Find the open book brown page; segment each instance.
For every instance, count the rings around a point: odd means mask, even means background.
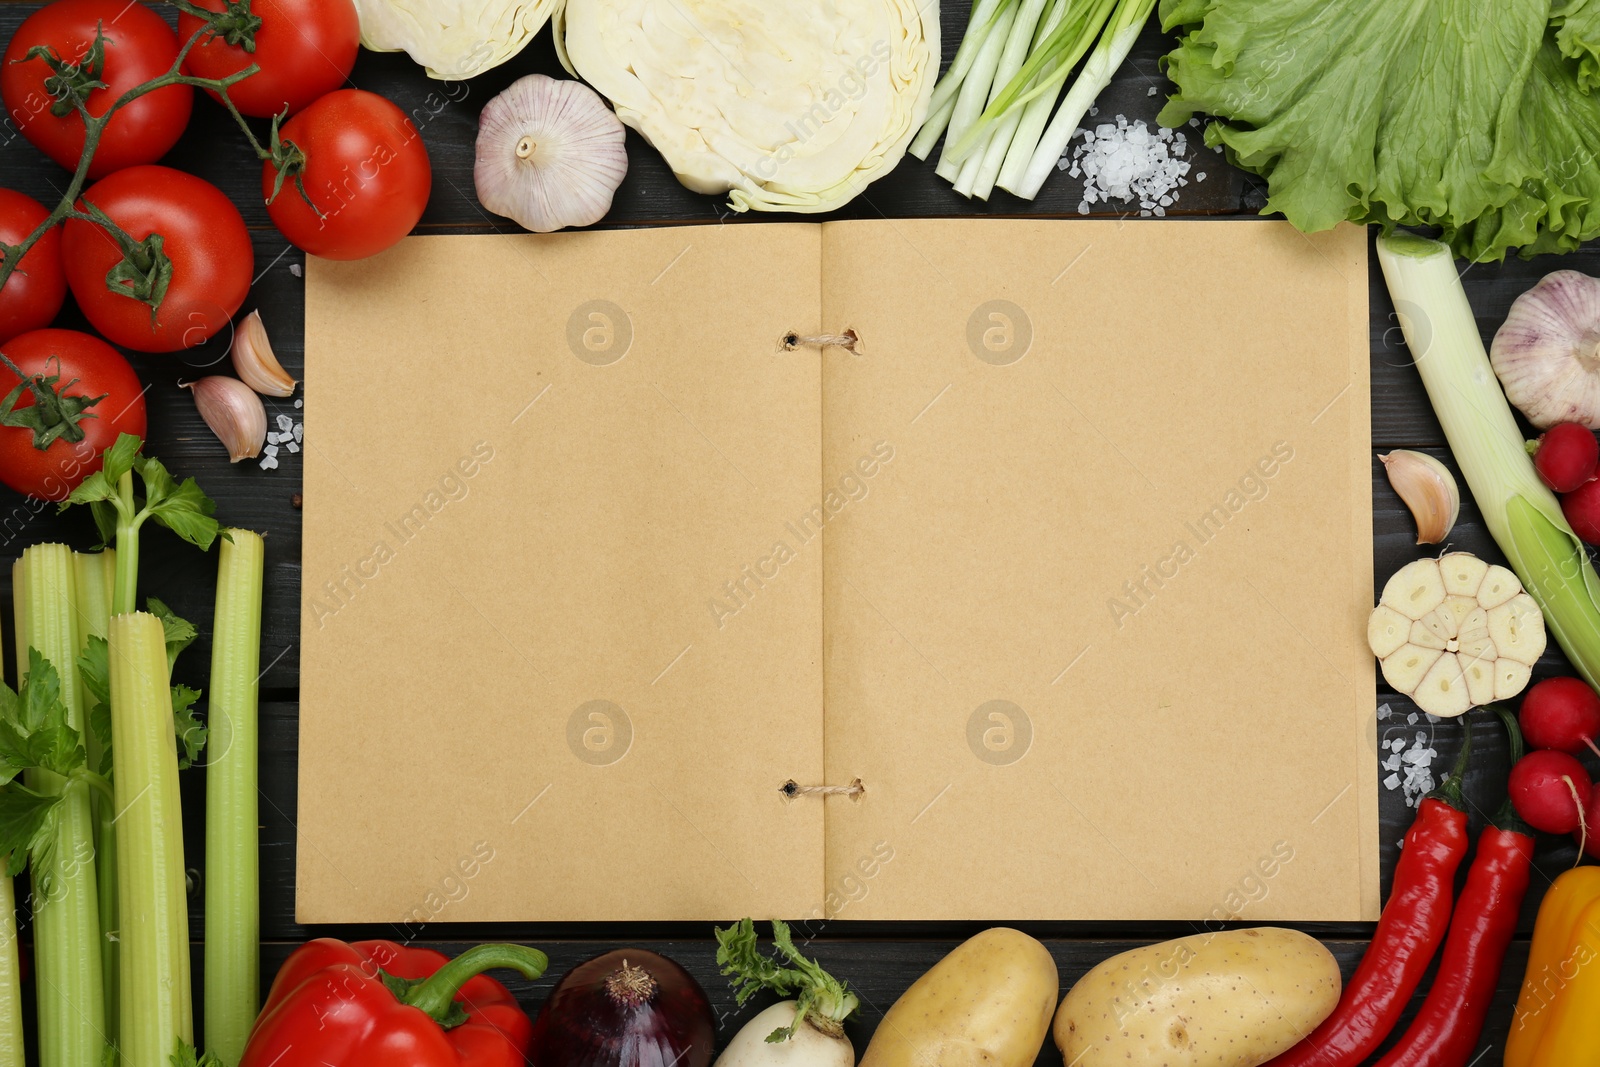
[[[859,333],[866,356],[831,355],[824,364],[824,483],[865,487],[829,526],[825,567],[828,779],[864,781],[861,797],[828,799],[828,874],[842,919],[1372,919],[1378,908],[1374,672],[1363,629],[1372,598],[1366,238],[1353,226],[1308,238],[1276,222],[979,221],[848,222],[824,227],[824,321]]]
[[[367,263],[309,265],[308,369],[298,912],[302,921],[664,920],[757,917],[872,919],[1191,918],[1363,919],[1378,909],[1372,663],[1361,644],[1372,587],[1364,235],[1351,228],[1307,239],[1280,224],[966,221],[727,226],[546,236],[416,238]],[[781,351],[782,337],[849,330],[861,345]]]
[[[306,489],[297,912],[300,921],[659,920],[810,912],[823,897],[823,806],[785,800],[780,785],[822,776],[821,551],[784,530],[819,497],[820,371],[815,355],[777,353],[780,336],[819,322],[819,231],[815,226],[713,227],[558,236],[414,237],[375,261],[308,264]]]

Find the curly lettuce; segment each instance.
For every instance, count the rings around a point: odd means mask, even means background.
[[[1600,0],[1556,0],[1563,19],[1552,28],[1550,0],[1498,0],[1492,6],[1463,0],[1283,0],[1268,5],[1249,0],[1163,0],[1163,27],[1186,30],[1166,67],[1177,89],[1160,116],[1163,123],[1176,126],[1199,112],[1212,116],[1206,143],[1224,146],[1232,162],[1267,179],[1267,212],[1278,212],[1307,233],[1345,222],[1435,227],[1460,256],[1495,261],[1516,247],[1525,254],[1566,249],[1600,234],[1600,178],[1593,155],[1600,147],[1600,102],[1587,95],[1584,79],[1600,73],[1599,54],[1584,42],[1600,41]]]
[[[1591,92],[1600,86],[1600,0],[1557,0],[1551,5],[1550,18],[1552,26],[1556,28],[1556,42],[1562,55],[1578,62],[1577,81],[1584,92]]]

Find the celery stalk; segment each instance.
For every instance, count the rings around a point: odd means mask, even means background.
[[[15,892],[12,879],[0,873],[0,1067],[24,1067],[24,1032],[22,1014]]]
[[[180,1042],[193,1043],[187,908],[176,746],[163,627],[155,616],[140,612],[116,615],[110,622],[109,641],[117,818],[122,1007],[120,1045],[124,1067],[167,1067]]]
[[[54,846],[31,858],[35,957],[37,972],[40,1067],[73,1067],[100,1062],[106,1042],[99,903],[94,858],[94,828],[88,784],[42,770],[28,770],[24,781],[36,793],[64,797],[57,811]],[[76,572],[72,550],[64,545],[37,545],[23,552],[23,612],[18,616],[19,644],[38,651],[58,672],[68,725],[82,734],[86,727],[81,686],[74,668],[79,647],[75,594]]]
[[[210,681],[209,750],[215,754],[207,766],[205,917],[205,1047],[228,1067],[237,1065],[260,1007],[259,970],[259,841],[257,803],[258,753],[257,726],[264,554],[263,538],[252,532],[232,529],[221,544]]]
[[[119,1013],[119,943],[117,939],[117,889],[114,808],[109,798],[95,792],[91,798],[95,829],[96,873],[100,926],[102,934],[101,963],[108,1042],[116,1044]],[[81,656],[91,637],[107,638],[115,578],[116,554],[112,548],[95,553],[79,553],[75,555],[77,589],[76,604],[80,631],[79,652]],[[84,739],[89,767],[99,773],[104,754],[100,736],[92,729],[86,729]]]
[[[1600,688],[1600,580],[1584,546],[1565,519],[1557,499],[1538,477],[1519,427],[1493,371],[1448,246],[1409,233],[1399,232],[1378,239],[1378,257],[1413,359],[1454,454],[1489,529],[1528,592],[1541,606],[1547,626],[1577,671],[1592,686]]]
[[[13,879],[3,873],[8,855],[0,858],[0,1067],[24,1067],[24,1033],[22,1015],[18,935],[16,920],[17,912]],[[20,570],[20,566],[13,565],[14,575]]]

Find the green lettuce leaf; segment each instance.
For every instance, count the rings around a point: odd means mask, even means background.
[[[1231,161],[1268,179],[1267,212],[1279,212],[1304,232],[1328,229],[1342,221],[1439,226],[1451,232],[1511,200],[1532,172],[1526,139],[1512,136],[1526,85],[1548,23],[1549,0],[1502,0],[1490,6],[1461,0],[1277,0],[1269,5],[1253,0],[1173,0],[1162,11],[1170,22],[1194,26],[1167,58],[1167,73],[1178,88],[1159,118],[1174,126],[1201,112],[1219,118],[1207,127],[1207,144],[1225,146]]]
[[[1556,28],[1556,42],[1562,55],[1576,61],[1578,65],[1576,77],[1579,87],[1588,94],[1600,86],[1600,0],[1556,0],[1551,6],[1550,18],[1552,26]]]

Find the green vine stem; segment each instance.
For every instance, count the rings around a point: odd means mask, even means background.
[[[170,264],[162,250],[158,233],[138,242],[92,205],[77,206],[103,132],[116,114],[137,99],[164,88],[181,85],[213,92],[235,121],[259,160],[273,162],[281,176],[292,174],[302,196],[306,196],[299,174],[305,159],[292,142],[282,141],[277,134],[278,120],[274,120],[271,148],[264,146],[230,98],[229,89],[260,70],[255,63],[220,80],[184,74],[182,67],[190,51],[205,38],[217,38],[254,52],[254,34],[262,21],[250,11],[250,0],[230,0],[221,12],[212,12],[186,0],[164,0],[181,11],[207,20],[183,45],[167,72],[120,95],[100,116],[89,115],[85,97],[98,83],[98,68],[84,69],[45,50],[38,54],[55,72],[51,82],[62,95],[55,106],[77,111],[85,125],[85,139],[77,166],[54,211],[17,245],[0,245],[0,289],[5,285],[21,261],[45,234],[68,218],[91,222],[106,230],[123,252],[124,260],[107,276],[108,289],[150,303],[154,315],[165,293],[164,275],[170,276]],[[101,55],[108,44],[101,29],[89,56]],[[0,352],[5,368],[15,371],[15,366]],[[28,385],[38,400],[37,382]]]

